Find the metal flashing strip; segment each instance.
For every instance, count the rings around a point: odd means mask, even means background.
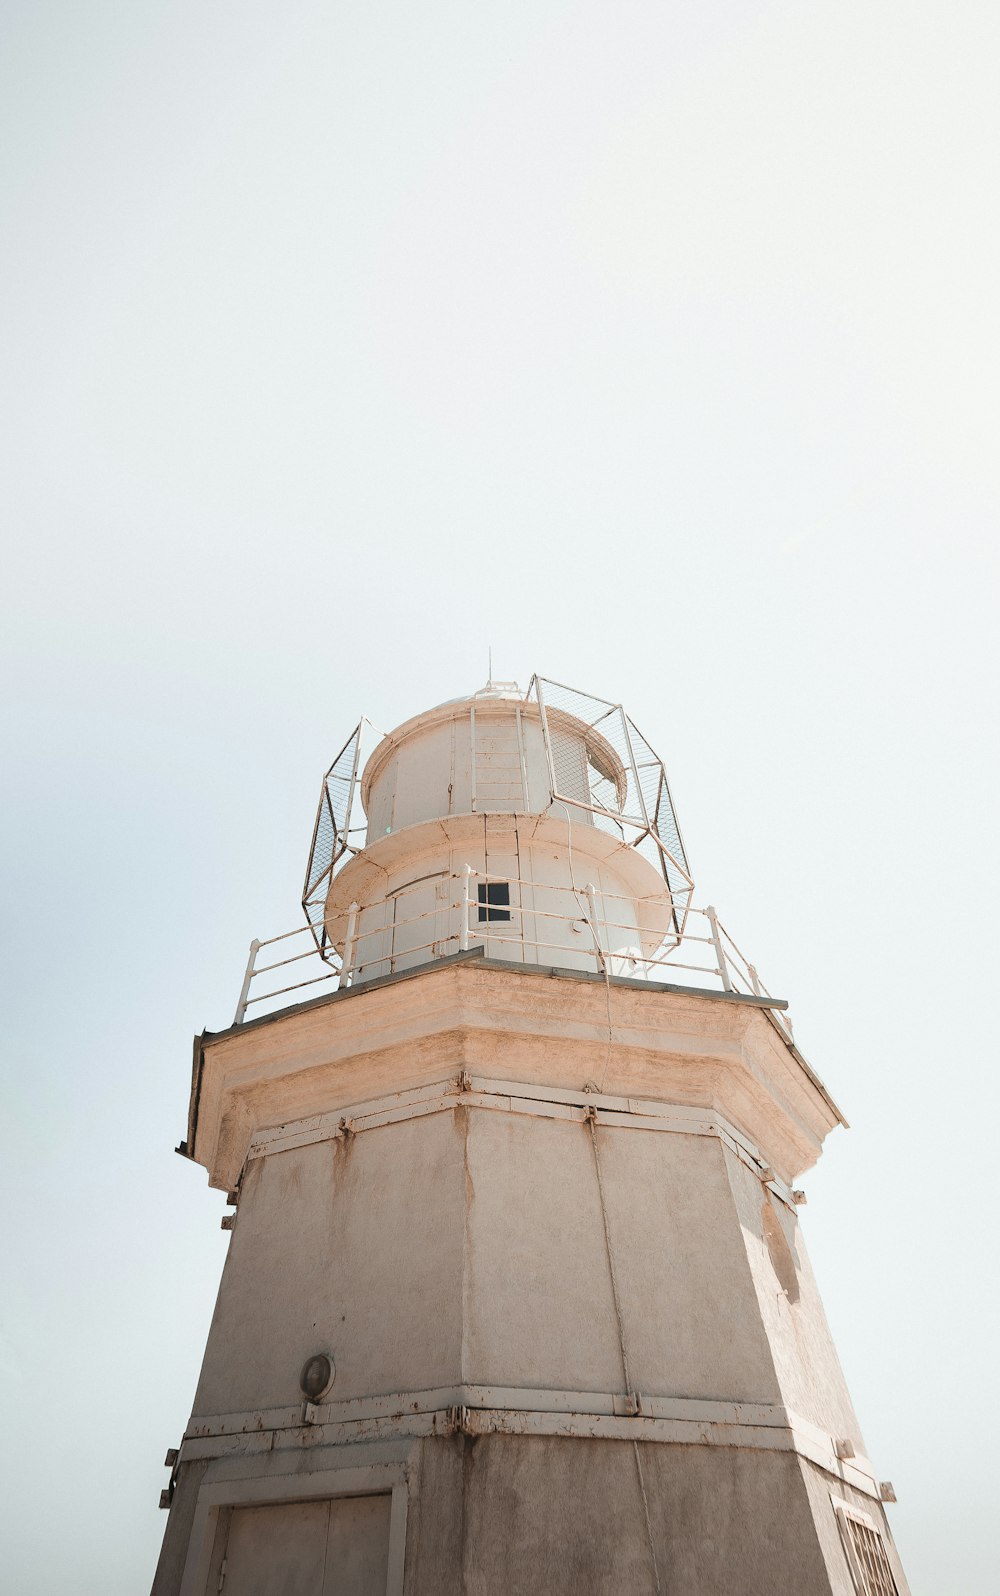
[[[788,1000],[766,995],[703,987],[689,984],[650,980],[645,978],[621,975],[610,972],[582,970],[574,967],[541,964],[531,965],[521,961],[484,957],[483,968],[519,973],[540,974],[550,978],[605,984],[609,982],[614,987],[657,993],[665,992],[698,998],[706,997],[758,1009],[783,1011],[789,1008]]]
[[[329,1140],[451,1110],[458,1106],[585,1123],[592,1115],[597,1126],[715,1137],[762,1181],[769,1167],[753,1143],[723,1116],[711,1110],[641,1098],[625,1097],[468,1075],[453,1078],[257,1131],[248,1148],[247,1161]],[[764,1184],[794,1212],[795,1206],[790,1188],[771,1174]]]
[[[309,1408],[307,1423],[301,1406],[192,1419],[181,1445],[181,1461],[348,1444],[370,1440],[493,1433],[723,1446],[741,1449],[793,1452],[849,1486],[878,1501],[879,1489],[868,1459],[839,1460],[832,1437],[783,1406],[685,1398],[462,1385],[454,1387],[347,1400]]]

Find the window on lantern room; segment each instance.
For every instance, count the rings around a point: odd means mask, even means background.
[[[507,881],[491,881],[478,883],[479,922],[510,921],[510,887]]]

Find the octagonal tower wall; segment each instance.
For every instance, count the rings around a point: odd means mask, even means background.
[[[382,740],[361,776],[367,840],[333,877],[323,910],[326,933],[345,961],[344,989],[197,1039],[185,1151],[229,1197],[231,1243],[191,1415],[165,1494],[171,1515],[153,1596],[245,1596],[293,1588],[311,1596],[431,1596],[460,1588],[481,1596],[684,1590],[703,1596],[854,1596],[865,1588],[852,1547],[881,1558],[880,1591],[907,1589],[802,1241],[794,1177],[813,1162],[840,1113],[760,994],[623,980],[679,933],[667,882],[615,824],[629,786],[621,760],[590,725],[491,691],[428,711]],[[355,743],[341,833],[348,836],[359,743]],[[489,958],[446,958],[475,938]],[[319,1358],[330,1376],[320,1391],[305,1376]]]

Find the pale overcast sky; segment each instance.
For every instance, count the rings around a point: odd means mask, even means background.
[[[230,1023],[249,940],[294,926],[320,775],[363,710],[384,726],[483,683],[491,642],[496,674],[527,680],[533,668],[623,702],[669,766],[702,902],[714,902],[771,987],[791,999],[798,1040],[850,1118],[809,1177],[803,1225],[872,1459],[900,1496],[890,1515],[915,1596],[988,1596],[996,1589],[997,1269],[997,682],[1000,12],[994,2],[681,0],[327,1],[8,0],[0,16],[4,520],[4,1225],[2,1387],[6,1588],[20,1596],[131,1596],[149,1586],[161,1533],[162,1458],[187,1421],[225,1249],[221,1197],[171,1149],[184,1133],[193,1031]]]

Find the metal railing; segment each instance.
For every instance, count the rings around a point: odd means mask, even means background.
[[[618,979],[650,981],[773,999],[711,905],[703,908],[686,905],[683,922],[676,919],[671,896],[641,902],[602,891],[594,885],[545,884],[519,879],[507,880],[510,902],[497,906],[478,886],[498,879],[468,867],[433,878],[434,902],[420,909],[414,900],[429,895],[426,881],[391,895],[380,905],[351,904],[342,921],[337,947],[328,941],[321,956],[309,924],[268,939],[253,939],[233,1024],[243,1024],[249,1010],[319,985],[345,987],[414,968],[482,944],[488,956],[529,965],[590,970]],[[770,1013],[788,1041],[792,1042],[791,1020],[776,1007]],[[259,982],[270,974],[279,983],[261,991]],[[384,923],[365,925],[381,910]],[[285,981],[279,970],[304,978]]]
[[[459,705],[455,715],[463,720],[467,710],[471,775],[470,812],[539,812],[552,806],[566,815],[587,813],[588,822],[636,850],[664,879],[681,920],[695,889],[664,764],[621,705],[535,674],[523,695],[514,683],[491,684]],[[323,942],[324,910],[332,879],[345,857],[362,852],[369,835],[360,793],[368,754],[384,735],[364,716],[338,753],[323,778],[301,902],[319,943]],[[512,735],[509,748],[511,762],[499,784],[477,762],[477,705],[485,718],[506,711]],[[538,720],[548,773],[544,795],[539,784],[528,777],[526,722]]]

